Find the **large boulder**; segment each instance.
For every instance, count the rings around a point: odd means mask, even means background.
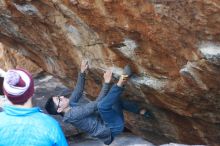
[[[0,0],[0,41],[3,45],[2,50],[0,47],[0,67],[6,69],[18,66],[23,67],[30,70],[34,73],[38,73],[43,70],[58,78],[69,87],[74,87],[80,62],[84,58],[88,58],[90,65],[90,72],[87,78],[86,90],[89,96],[95,97],[100,89],[102,82],[102,74],[108,67],[112,67],[116,76],[120,74],[122,69],[125,64],[130,64],[134,71],[134,75],[130,81],[123,98],[133,100],[153,113],[152,118],[147,118],[126,112],[126,126],[133,132],[157,144],[168,142],[179,142],[191,144],[201,144],[220,145],[220,126],[220,85],[220,44],[220,2],[217,0],[148,0],[70,0],[12,0],[14,1]]]

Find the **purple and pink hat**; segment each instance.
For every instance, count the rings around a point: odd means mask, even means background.
[[[30,73],[27,71],[23,69],[12,69],[7,71],[4,78],[3,87],[4,95],[6,95],[9,100],[14,104],[24,104],[29,98],[33,96],[34,90],[34,82],[32,77]]]

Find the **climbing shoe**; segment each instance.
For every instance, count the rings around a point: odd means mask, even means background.
[[[129,78],[132,76],[132,71],[130,65],[126,65],[123,70],[123,71],[122,75]]]

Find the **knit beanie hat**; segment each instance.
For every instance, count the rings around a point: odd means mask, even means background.
[[[34,90],[34,82],[32,77],[30,73],[23,69],[11,69],[13,70],[8,70],[5,75],[3,85],[3,89],[4,93],[10,101],[14,104],[24,104],[29,98],[33,96]]]

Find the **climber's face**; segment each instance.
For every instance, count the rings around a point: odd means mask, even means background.
[[[54,99],[53,100],[55,104],[57,107],[57,111],[58,113],[63,112],[63,110],[67,108],[69,105],[69,99],[63,96],[56,96],[52,98]]]

